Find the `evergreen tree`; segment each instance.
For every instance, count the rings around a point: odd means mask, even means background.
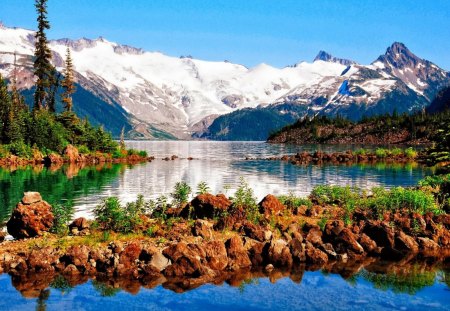
[[[74,79],[73,72],[73,65],[69,47],[67,47],[66,60],[66,67],[64,73],[64,78],[61,84],[64,90],[64,92],[62,95],[62,99],[66,111],[72,111],[73,105],[72,95],[75,93]]]
[[[5,136],[7,126],[8,124],[9,117],[9,113],[11,108],[11,99],[8,91],[7,86],[1,75],[0,76],[0,142],[3,143],[7,143],[6,134]]]
[[[49,104],[50,88],[54,84],[53,67],[50,62],[51,58],[51,52],[48,46],[48,42],[45,31],[51,28],[47,18],[47,0],[36,0],[35,6],[38,14],[37,23],[38,21],[38,30],[35,35],[36,40],[35,45],[34,74],[37,76],[36,89],[34,96],[34,110],[40,110]]]

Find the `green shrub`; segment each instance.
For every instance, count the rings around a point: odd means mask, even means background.
[[[335,185],[321,185],[314,187],[310,195],[310,200],[318,204],[335,204],[340,205],[344,204],[350,200],[358,197],[359,195],[357,189],[353,189],[348,186],[344,187]]]
[[[390,150],[390,154],[392,154],[394,156],[398,156],[403,154],[403,150],[399,148],[395,147],[397,148],[394,148]]]
[[[411,147],[410,147],[406,149],[405,149],[404,153],[407,158],[412,159],[416,158],[418,154],[418,152]]]
[[[254,223],[258,222],[260,215],[256,199],[253,191],[242,176],[240,179],[240,184],[235,193],[232,199],[233,205],[236,208],[241,208],[245,210],[248,220],[254,222]]]
[[[67,235],[69,231],[68,230],[68,223],[71,221],[74,214],[74,210],[72,206],[70,205],[65,206],[59,205],[53,205],[52,208],[52,212],[54,216],[54,222],[52,227],[50,231],[59,235]]]
[[[312,207],[313,204],[310,199],[307,198],[297,197],[292,193],[287,194],[289,195],[284,195],[278,196],[278,200],[284,205],[291,210],[297,208],[301,206],[305,206],[309,208]]]
[[[148,155],[147,151],[139,151],[138,154],[140,157],[147,158],[148,156]]]
[[[83,145],[81,145],[77,147],[79,153],[82,154],[87,155],[91,152],[90,151],[87,146]]]
[[[185,182],[183,180],[182,182],[178,182],[175,184],[173,192],[171,194],[175,204],[179,207],[181,207],[181,206],[189,201],[189,197],[192,191],[191,187]]]
[[[317,223],[317,224],[320,228],[323,232],[324,230],[326,225],[329,219],[327,216],[323,216]]]
[[[395,187],[390,190],[386,190],[381,188],[373,188],[373,196],[366,199],[361,199],[360,205],[371,209],[380,215],[386,211],[394,211],[402,209],[406,209],[412,212],[416,212],[422,214],[429,212],[437,213],[441,212],[436,203],[434,197],[431,193],[422,191],[417,189],[412,189],[400,187]]]
[[[30,159],[33,157],[33,152],[31,147],[23,142],[19,141],[20,142],[16,142],[9,145],[9,149],[11,153],[21,158]]]
[[[111,197],[104,200],[101,204],[94,208],[94,212],[95,220],[101,229],[106,230],[113,230],[113,231],[126,233],[134,231],[141,222],[140,216],[143,214],[147,207],[147,205],[144,201],[142,196],[139,196],[137,201],[129,203],[124,206],[121,205],[119,199],[116,197]]]
[[[375,154],[377,158],[386,158],[389,154],[388,150],[382,148],[378,148],[375,150]]]
[[[368,153],[366,149],[362,148],[359,149],[355,151],[354,152],[355,155],[366,155]]]
[[[210,189],[206,182],[202,181],[197,185],[197,191],[196,193],[197,195],[210,193],[211,190]]]

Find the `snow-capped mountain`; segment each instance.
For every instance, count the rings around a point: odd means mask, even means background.
[[[219,116],[244,108],[253,108],[284,104],[305,106],[309,111],[348,114],[353,117],[353,110],[360,117],[362,113],[378,107],[381,102],[385,112],[392,108],[385,100],[392,97],[402,101],[397,110],[402,111],[427,105],[440,87],[450,81],[449,73],[409,52],[404,45],[396,43],[389,48],[385,55],[381,56],[372,65],[364,66],[349,60],[336,58],[322,51],[312,63],[303,62],[280,69],[264,64],[251,68],[225,61],[221,62],[202,61],[188,57],[171,57],[158,52],[149,52],[111,42],[103,38],[92,40],[83,38],[78,40],[61,39],[49,42],[53,55],[53,62],[59,71],[63,70],[66,47],[70,48],[76,73],[77,82],[84,91],[103,103],[102,107],[113,106],[120,116],[123,123],[125,118],[134,129],[134,133],[147,137],[158,136],[154,133],[169,133],[178,138],[189,138],[193,132],[202,132]],[[13,70],[14,53],[16,53],[19,72],[19,87],[26,89],[33,85],[32,56],[34,52],[34,31],[0,26],[0,74],[9,77]],[[87,105],[84,111],[89,114]]]

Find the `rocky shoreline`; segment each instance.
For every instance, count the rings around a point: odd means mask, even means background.
[[[115,158],[110,154],[97,152],[92,154],[83,154],[79,152],[77,148],[69,144],[63,151],[62,155],[55,153],[51,153],[45,157],[40,151],[35,151],[32,158],[22,158],[14,155],[10,155],[5,158],[0,158],[0,167],[8,167],[32,165],[44,165],[49,166],[53,165],[58,166],[65,164],[94,165],[108,163],[124,163],[135,164],[154,160],[156,158],[152,157],[142,156],[138,154],[125,154],[119,158]]]
[[[420,153],[412,157],[404,154],[392,155],[387,154],[382,156],[380,156],[373,152],[370,152],[362,154],[349,150],[344,152],[338,152],[328,153],[319,151],[311,152],[304,151],[293,155],[284,155],[277,157],[256,158],[246,157],[245,160],[256,160],[279,161],[288,162],[295,165],[307,165],[312,164],[316,165],[327,164],[344,164],[349,165],[358,163],[365,164],[373,164],[381,162],[386,163],[398,163],[402,164],[414,162],[419,163],[426,163],[426,157]]]
[[[424,215],[403,211],[385,213],[381,219],[376,219],[366,211],[354,211],[352,224],[347,224],[337,216],[343,211],[334,206],[316,205],[309,208],[301,206],[287,216],[287,208],[274,196],[268,195],[258,204],[258,209],[265,220],[256,224],[247,219],[243,210],[232,209],[232,203],[223,195],[201,194],[184,207],[167,209],[170,221],[160,222],[147,218],[143,223],[153,224],[151,234],[133,234],[123,235],[100,230],[85,219],[79,218],[69,225],[70,235],[62,237],[47,232],[53,221],[51,206],[35,193],[27,193],[14,211],[8,226],[9,233],[19,239],[12,241],[3,241],[4,237],[0,236],[0,271],[18,278],[42,274],[79,279],[114,277],[132,279],[147,284],[170,284],[176,290],[193,288],[206,283],[219,283],[242,274],[257,271],[267,274],[274,270],[294,271],[299,269],[316,270],[322,268],[344,270],[355,265],[359,267],[381,260],[400,262],[426,261],[434,263],[447,262],[450,257],[450,214],[434,215],[430,212]],[[217,211],[227,211],[224,217],[215,217]],[[324,213],[331,215],[329,220],[323,221]]]

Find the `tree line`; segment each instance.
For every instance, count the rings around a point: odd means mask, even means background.
[[[37,16],[38,29],[35,34],[35,51],[33,61],[34,74],[36,78],[33,105],[31,110],[26,104],[24,98],[20,93],[17,86],[17,61],[15,56],[12,76],[9,82],[9,88],[6,80],[0,75],[0,145],[0,158],[10,153],[23,157],[31,157],[34,150],[39,150],[45,154],[52,152],[62,152],[66,145],[71,144],[79,146],[90,151],[113,152],[117,149],[118,145],[112,138],[111,134],[104,131],[102,127],[96,128],[91,125],[87,119],[81,120],[73,111],[73,103],[72,96],[76,91],[74,82],[73,63],[68,46],[62,80],[61,75],[51,63],[52,56],[47,37],[45,32],[51,27],[47,17],[47,0],[36,0],[35,5]],[[56,112],[56,106],[58,100],[63,103],[64,111]],[[63,92],[59,99],[57,89],[62,86]]]

